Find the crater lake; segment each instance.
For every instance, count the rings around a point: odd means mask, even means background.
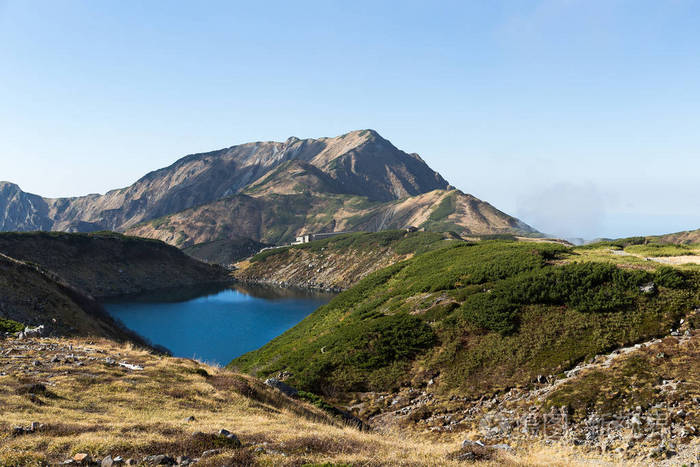
[[[153,293],[111,299],[103,304],[106,310],[127,327],[149,340],[152,344],[167,348],[174,356],[192,358],[210,363],[224,365],[244,353],[257,349],[295,325],[320,306],[328,302],[335,295],[326,293],[273,287],[230,285],[222,288],[221,286],[160,291]]]

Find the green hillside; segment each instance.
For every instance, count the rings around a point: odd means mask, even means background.
[[[699,272],[678,270],[658,264],[648,265],[647,269],[621,268],[609,261],[589,260],[588,250],[571,249],[558,244],[495,240],[451,245],[427,252],[375,272],[270,343],[231,362],[230,366],[262,376],[289,370],[291,384],[306,390],[338,396],[356,391],[396,390],[401,385],[421,386],[433,378],[436,391],[471,396],[528,384],[540,374],[557,374],[598,353],[667,333],[698,301]],[[654,281],[653,291],[644,293],[641,287]]]

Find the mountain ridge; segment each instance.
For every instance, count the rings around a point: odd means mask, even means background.
[[[222,200],[236,199],[235,205],[245,205],[254,211],[247,214],[251,223],[263,217],[265,207],[282,214],[279,219],[285,218],[288,204],[294,204],[301,195],[309,198],[309,205],[329,204],[330,208],[343,206],[348,202],[364,206],[368,209],[352,209],[352,215],[366,215],[370,204],[379,213],[405,211],[405,201],[423,197],[441,202],[443,196],[427,196],[437,190],[448,192],[455,190],[440,174],[431,169],[419,155],[402,151],[373,130],[357,130],[339,136],[314,139],[289,138],[283,142],[251,142],[213,151],[187,155],[166,167],[147,173],[130,186],[98,194],[69,198],[47,198],[23,192],[16,184],[0,184],[0,230],[49,230],[75,232],[110,230],[121,232],[139,232],[147,237],[164,239],[162,234],[144,231],[143,224],[169,216],[182,216],[185,212],[209,206],[215,210]],[[454,224],[468,233],[500,233],[504,231],[535,233],[534,229],[477,199],[458,191],[461,202],[452,202],[452,209],[460,207],[463,220],[456,219],[448,206],[441,206],[442,218],[453,215]],[[342,215],[334,215],[331,223],[307,225],[277,223],[274,235],[249,235],[236,231],[227,232],[226,236],[248,237],[256,241],[288,241],[301,232],[320,228],[324,231],[338,231],[336,224],[357,224]],[[423,203],[422,213],[405,217],[434,221],[436,207]],[[177,246],[193,245],[177,233],[176,237],[165,241]],[[221,237],[198,238],[194,243],[218,241]],[[212,219],[213,224],[226,224],[220,219]],[[384,228],[382,222],[377,222],[376,231]],[[433,222],[431,229],[443,227]],[[395,229],[407,226],[391,224]]]

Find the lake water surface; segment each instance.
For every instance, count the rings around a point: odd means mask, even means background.
[[[163,346],[179,357],[195,358],[212,363],[226,364],[238,356],[262,346],[299,322],[317,308],[330,300],[333,295],[268,287],[230,286],[200,289],[181,289],[123,298],[103,303],[110,314],[123,322],[126,326],[155,344]]]

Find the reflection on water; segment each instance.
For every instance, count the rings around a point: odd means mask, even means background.
[[[128,327],[148,339],[154,344],[164,346],[176,356],[194,358],[213,363],[225,364],[237,356],[258,348],[296,324],[309,314],[332,298],[332,294],[265,286],[255,286],[236,284],[173,289],[110,300],[103,305],[114,317],[120,320]]]

